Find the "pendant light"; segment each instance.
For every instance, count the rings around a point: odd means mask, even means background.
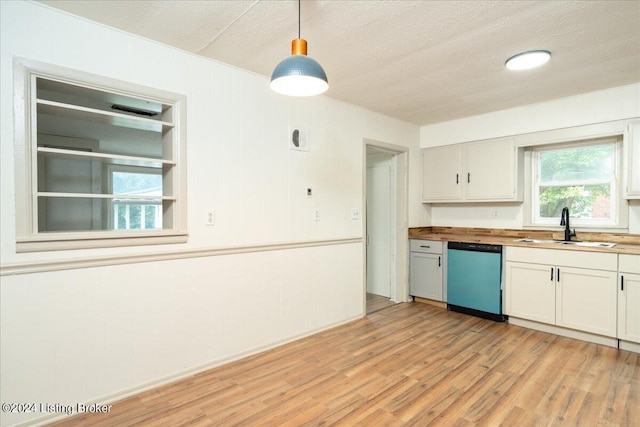
[[[324,92],[328,89],[328,80],[325,72],[320,64],[313,59],[307,56],[307,43],[305,39],[300,38],[300,0],[298,0],[298,38],[292,41],[292,55],[279,63],[274,70],[271,77],[270,87],[274,91],[281,94],[289,96],[311,96],[320,94]]]

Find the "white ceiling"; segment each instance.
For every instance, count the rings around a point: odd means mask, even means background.
[[[640,82],[640,1],[444,1],[302,0],[301,36],[309,43],[309,55],[321,63],[329,78],[329,96],[420,125],[459,118],[636,82]],[[267,76],[281,60],[290,55],[290,41],[297,37],[297,2],[289,0],[221,1],[74,1],[42,0],[44,4],[132,33]],[[551,62],[536,70],[515,72],[506,70],[503,62],[514,53],[534,49],[546,49],[552,52]]]

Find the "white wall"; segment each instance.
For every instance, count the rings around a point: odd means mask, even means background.
[[[640,116],[640,83],[554,100],[421,127],[420,134],[420,147],[425,148],[509,136],[520,135],[634,118]],[[434,204],[430,206],[430,226],[447,226],[519,229],[523,227],[523,204],[505,203],[503,204],[456,204],[444,205]],[[640,234],[640,205],[636,203],[629,203],[629,233]]]
[[[349,219],[352,206],[364,211],[362,190],[364,138],[410,147],[409,227],[427,223],[427,210],[420,202],[419,127],[321,96],[310,99],[293,99],[274,94],[268,90],[268,79],[70,16],[31,2],[0,2],[1,21],[0,104],[1,113],[0,252],[3,274],[0,278],[1,337],[0,390],[3,402],[44,402],[64,404],[111,398],[316,331],[363,315],[363,267],[362,222]],[[23,57],[187,95],[189,243],[180,245],[17,254],[15,250],[15,217],[13,151],[13,58]],[[163,253],[168,254],[201,251],[207,255],[140,263],[52,271],[30,272],[30,266],[78,260]],[[293,124],[309,128],[312,150],[307,153],[287,149],[288,126]],[[227,248],[243,248],[260,244],[275,245],[266,251],[218,255],[206,251]],[[0,414],[2,426],[43,417],[48,414]],[[212,207],[216,212],[216,226],[204,226],[205,212]],[[321,221],[311,221],[311,208],[320,208]],[[11,274],[17,265],[24,267],[25,274]],[[287,242],[300,243],[299,247],[280,247]],[[313,198],[306,198],[306,188],[313,188]]]

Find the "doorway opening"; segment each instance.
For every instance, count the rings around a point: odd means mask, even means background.
[[[365,313],[369,314],[400,302],[408,301],[407,222],[407,166],[408,148],[369,140],[365,140],[364,194],[365,198],[364,232],[365,236]]]

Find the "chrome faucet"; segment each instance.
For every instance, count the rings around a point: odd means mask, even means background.
[[[564,235],[564,240],[567,241],[571,241],[571,237],[576,237],[576,234],[575,229],[571,233],[569,218],[569,209],[568,207],[564,207],[562,211],[560,224],[561,226],[565,226]]]

